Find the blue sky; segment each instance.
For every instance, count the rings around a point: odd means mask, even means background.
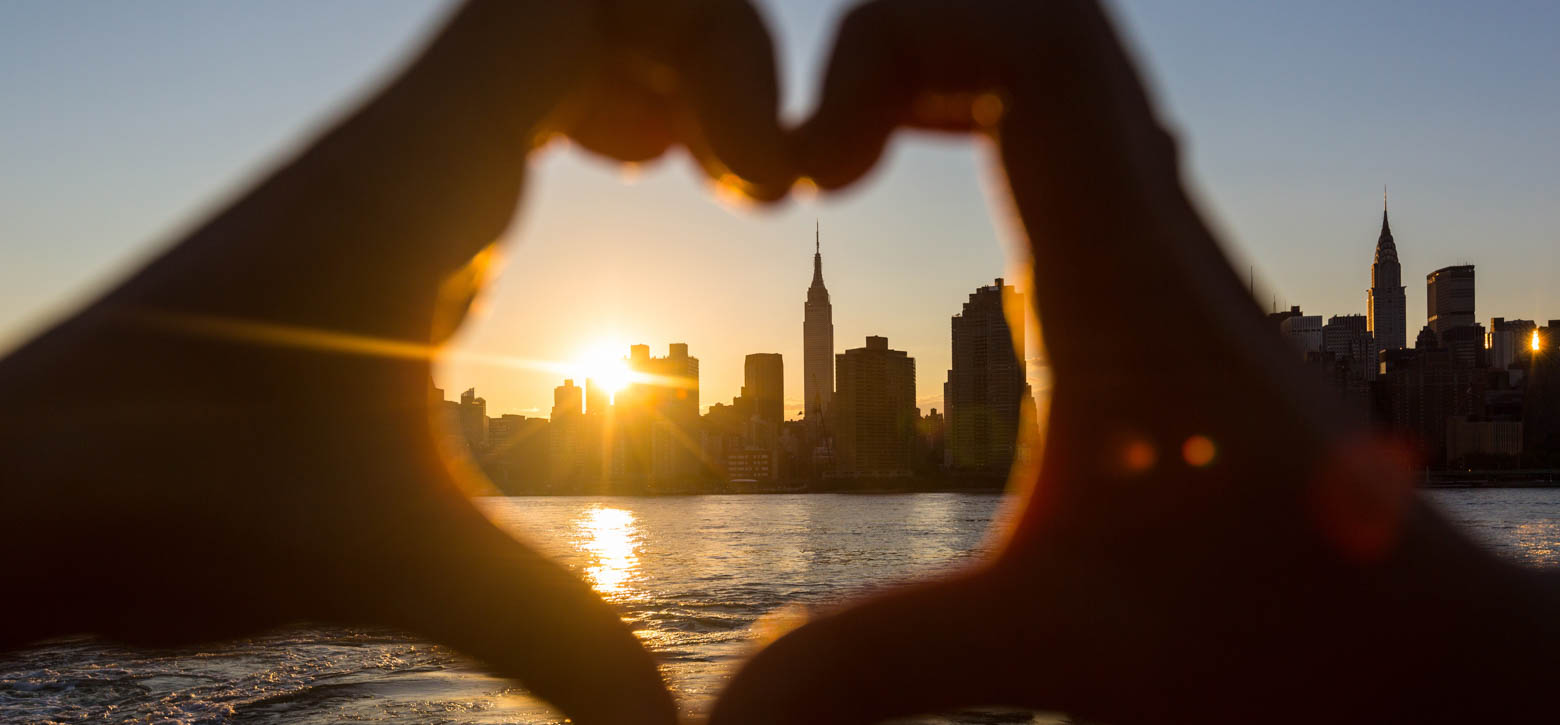
[[[1424,321],[1423,275],[1440,266],[1470,262],[1478,265],[1478,317],[1560,318],[1556,129],[1560,129],[1560,4],[1544,2],[1274,2],[1125,0],[1114,5],[1186,150],[1188,179],[1241,269],[1254,264],[1260,297],[1325,315],[1362,312],[1384,183],[1391,186],[1393,224],[1408,286],[1410,332]],[[121,276],[225,200],[391,71],[448,6],[400,0],[129,3],[11,0],[0,6],[0,340],[7,348]],[[789,398],[800,398],[801,320],[815,218],[820,220],[840,351],[878,333],[917,358],[922,407],[937,407],[948,358],[948,320],[971,290],[1008,270],[1007,230],[993,226],[988,157],[972,143],[901,136],[874,177],[839,198],[793,203],[754,216],[711,202],[691,166],[680,155],[644,169],[628,184],[620,171],[571,151],[539,157],[510,243],[508,267],[459,344],[474,351],[565,361],[603,344],[688,342],[702,361],[703,404],[730,399],[740,385],[743,353],[783,352]],[[762,4],[778,38],[789,114],[805,113],[840,3],[807,0]],[[439,369],[438,383],[454,390],[475,385],[495,412],[545,413],[558,375],[452,363]]]

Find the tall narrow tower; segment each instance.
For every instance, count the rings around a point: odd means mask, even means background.
[[[1375,251],[1372,273],[1372,285],[1367,294],[1368,326],[1374,336],[1376,350],[1406,348],[1406,294],[1401,282],[1401,267],[1388,220],[1386,193],[1384,188],[1383,199],[1383,220]]]
[[[815,224],[815,251],[812,281],[807,293],[804,320],[804,412],[806,420],[820,423],[831,406],[834,392],[834,368],[832,308],[828,291],[824,284],[821,267],[821,246],[818,229]]]

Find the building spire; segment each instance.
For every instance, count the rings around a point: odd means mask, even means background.
[[[818,223],[815,219],[815,245],[814,272],[812,282],[812,287],[822,288],[824,284],[822,276],[821,265],[821,244]]]
[[[1383,190],[1383,213],[1382,236],[1390,238],[1391,235],[1388,220],[1388,202],[1387,187],[1384,183]]]

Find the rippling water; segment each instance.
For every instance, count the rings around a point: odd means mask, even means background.
[[[515,498],[482,500],[489,514],[577,571],[620,610],[646,644],[662,659],[668,682],[688,712],[701,712],[773,614],[953,567],[982,550],[990,523],[1002,516],[1002,498],[994,495],[918,494],[874,496],[823,495],[662,498]],[[0,722],[278,722],[555,723],[558,717],[504,680],[490,677],[449,651],[390,632],[300,627],[264,637],[195,650],[152,652],[129,650],[83,639],[0,655]],[[1429,494],[1451,517],[1504,555],[1537,564],[1560,564],[1560,489],[1440,490]],[[936,719],[932,722],[1036,722],[1034,715],[986,711]]]

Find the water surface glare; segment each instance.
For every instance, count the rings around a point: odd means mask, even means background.
[[[702,712],[761,634],[786,612],[958,566],[984,551],[992,523],[1005,515],[1000,495],[909,494],[905,495],[785,495],[652,498],[490,498],[479,502],[492,518],[577,572],[620,611],[639,637],[655,652],[681,706],[690,714]],[[390,723],[559,723],[561,718],[508,682],[491,676],[449,651],[393,632],[302,626],[247,640],[176,651],[135,651],[83,638],[0,655],[0,722],[182,722],[317,723],[355,721]],[[1437,490],[1428,494],[1449,516],[1504,556],[1540,565],[1560,564],[1560,489]],[[1049,721],[1027,713],[989,711],[923,719],[943,723],[1025,723]]]

